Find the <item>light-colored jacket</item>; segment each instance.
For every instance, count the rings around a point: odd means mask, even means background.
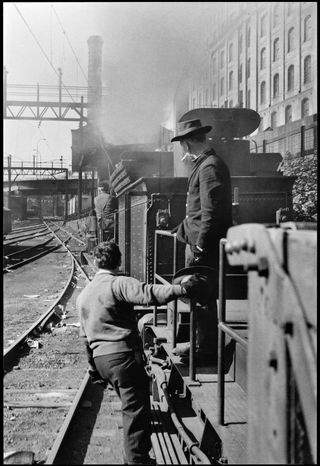
[[[133,305],[162,305],[185,294],[180,285],[151,285],[143,283],[132,277],[118,276],[113,274],[106,270],[100,270],[79,295],[76,304],[80,319],[80,336],[86,337],[94,357],[113,353],[129,351],[133,349],[141,349],[142,344],[137,328],[136,313]]]

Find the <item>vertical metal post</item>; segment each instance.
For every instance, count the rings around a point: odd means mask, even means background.
[[[65,219],[69,218],[68,217],[68,169],[66,169],[66,182],[65,199]]]
[[[196,330],[195,315],[195,311],[196,301],[192,299],[190,301],[190,349],[189,370],[189,376],[191,381],[195,381],[196,371],[195,363],[196,347]]]
[[[131,271],[131,252],[130,248],[131,242],[131,203],[130,198],[128,193],[127,193],[123,196],[125,196],[124,200],[125,210],[125,271],[126,275],[130,275]]]
[[[8,209],[11,209],[11,158],[12,158],[11,154],[9,154],[7,159],[8,163]]]
[[[225,359],[224,351],[225,343],[225,332],[221,329],[220,324],[225,322],[226,305],[225,288],[225,276],[226,262],[225,249],[226,239],[220,239],[219,262],[219,298],[218,321],[219,321],[218,328],[218,382],[217,386],[218,392],[218,423],[223,426],[224,422],[224,417],[225,381],[224,371]]]
[[[83,151],[83,96],[81,96],[81,109],[80,122],[79,126],[80,132],[79,136],[80,142],[80,152],[79,173],[78,194],[78,219],[82,218],[81,217],[82,205],[82,165],[84,156]]]
[[[177,331],[177,300],[174,300],[173,305],[172,327],[172,345],[173,349],[176,345]],[[173,258],[174,262],[173,263],[173,275],[175,275],[177,266],[177,238],[175,232],[173,235],[174,246],[173,251]]]
[[[82,205],[82,165],[80,165],[79,168],[79,175],[78,192],[78,219],[82,218],[81,217]]]
[[[176,347],[177,331],[177,300],[174,300],[173,305],[173,316],[172,327],[172,346],[173,348]]]
[[[93,167],[92,172],[92,177],[91,182],[92,180],[91,187],[91,209],[93,213],[95,207],[94,206],[94,202],[95,194],[94,189],[95,191],[95,181],[94,183],[95,171]]]
[[[157,272],[157,258],[158,240],[158,236],[156,231],[155,230],[154,239],[154,274],[153,272],[154,279],[154,283],[156,282],[156,278],[155,276]],[[156,326],[157,326],[157,306],[154,306],[153,309],[153,325]]]
[[[33,174],[35,174],[35,157],[36,157],[33,153]]]
[[[61,68],[58,68],[59,76],[59,116],[61,119],[61,114],[62,98],[62,72]]]
[[[39,118],[39,112],[40,96],[40,91],[39,84],[37,84],[37,118]]]
[[[6,118],[7,114],[7,77],[8,71],[7,73],[6,67],[4,67],[4,71],[3,76],[4,81],[3,86],[4,86],[3,91],[3,106],[4,118]]]

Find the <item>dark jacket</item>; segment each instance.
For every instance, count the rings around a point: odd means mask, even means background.
[[[101,224],[103,229],[112,229],[114,224],[114,217],[113,213],[116,208],[116,198],[110,194],[106,193],[102,193],[96,197],[95,196],[94,202],[96,213],[98,223]]]
[[[229,170],[227,166],[221,158],[216,155],[214,149],[209,149],[197,159],[193,162],[194,164],[188,180],[186,211],[186,217],[180,225],[177,234],[178,239],[189,244],[192,248],[198,246],[208,252],[217,251],[219,247],[219,240],[225,236],[228,228],[232,225],[232,201],[231,182]]]

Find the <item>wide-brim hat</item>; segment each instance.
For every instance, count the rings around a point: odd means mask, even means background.
[[[208,133],[212,128],[212,126],[202,126],[200,119],[194,119],[192,120],[188,120],[180,122],[177,125],[177,133],[175,137],[171,139],[171,142],[180,141],[194,135],[202,133]]]
[[[210,292],[208,298],[218,298],[219,280],[219,270],[215,269],[208,266],[191,266],[178,270],[173,277],[172,284],[182,284],[187,281],[191,278],[191,276],[195,274],[199,274],[204,277],[210,287]]]

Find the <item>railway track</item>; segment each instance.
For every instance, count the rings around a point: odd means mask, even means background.
[[[101,385],[92,384],[87,369],[87,361],[83,345],[80,341],[78,316],[76,312],[75,301],[80,291],[92,277],[94,273],[90,264],[82,265],[83,241],[53,223],[44,224],[65,251],[67,249],[71,265],[68,279],[60,294],[54,302],[5,352],[4,357],[5,377],[4,381],[5,431],[5,445],[7,450],[12,446],[14,450],[7,452],[5,462],[13,462],[22,452],[29,453],[25,464],[122,464],[122,429],[121,404],[110,386],[105,391]],[[181,438],[176,431],[167,410],[169,400],[162,401],[151,399],[153,418],[153,428],[152,441],[157,464],[190,464],[186,456],[184,448],[197,448],[196,443],[188,438],[189,446]],[[200,452],[197,457],[199,464],[210,464],[205,462]],[[183,428],[179,423],[180,434]]]
[[[78,290],[84,287],[87,279],[79,270],[70,250],[65,253],[69,256],[70,268],[69,277],[62,291],[57,298],[42,315],[7,348],[4,353],[4,367],[5,371],[4,388],[5,424],[6,428],[5,441],[7,448],[14,442],[18,451],[25,449],[23,440],[18,436],[25,435],[24,440],[32,443],[32,436],[40,435],[41,439],[37,443],[32,461],[44,461],[54,441],[54,437],[68,415],[70,407],[82,381],[86,379],[87,369],[87,363],[83,347],[77,342],[79,330],[78,318],[74,303]],[[56,242],[60,240],[60,247],[70,241],[72,235],[60,234],[60,239],[57,233],[51,230]],[[50,426],[44,421],[50,417]],[[80,254],[78,246],[76,253]],[[45,424],[46,428],[40,428]]]

